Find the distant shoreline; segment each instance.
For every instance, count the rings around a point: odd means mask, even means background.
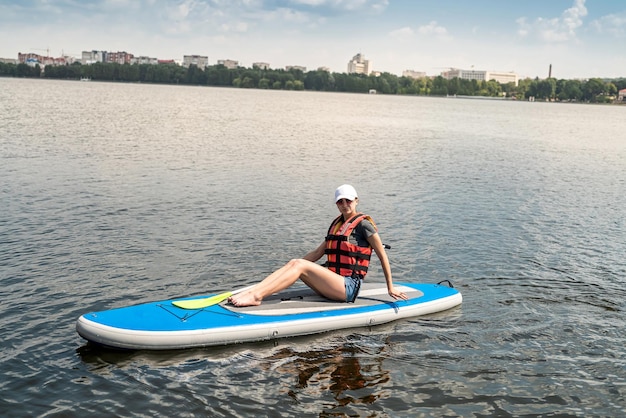
[[[623,104],[626,100],[626,78],[607,80],[594,78],[587,80],[525,79],[515,83],[501,84],[495,80],[485,81],[454,78],[449,80],[441,76],[413,78],[386,73],[375,75],[332,73],[322,70],[304,72],[297,69],[288,70],[249,68],[239,67],[231,70],[222,65],[210,66],[203,69],[195,66],[183,67],[176,64],[135,64],[97,63],[89,65],[75,64],[63,66],[46,66],[44,71],[37,65],[0,63],[0,77],[118,82],[244,88],[253,89],[342,92],[369,94],[421,96],[459,98],[551,102]]]

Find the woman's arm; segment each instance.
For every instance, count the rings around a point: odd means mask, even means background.
[[[367,239],[372,248],[380,260],[386,281],[387,286],[389,295],[396,299],[403,299],[405,300],[409,298],[402,292],[398,292],[394,289],[391,270],[388,258],[383,244],[378,233],[376,233],[367,238]]]
[[[313,262],[315,262],[321,258],[325,253],[326,242],[324,241],[315,249],[306,254],[303,258],[304,259]]]

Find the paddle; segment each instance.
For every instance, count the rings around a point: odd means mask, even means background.
[[[227,299],[231,296],[245,291],[251,289],[254,285],[250,286],[233,291],[230,291],[204,298],[172,301],[172,304],[180,308],[185,309],[200,309],[212,306],[221,302]]]

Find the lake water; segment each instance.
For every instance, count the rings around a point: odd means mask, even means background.
[[[210,88],[0,78],[0,325],[0,415],[5,417],[104,416],[518,416],[523,415],[620,416],[626,407],[626,107]],[[437,282],[449,278],[465,297],[460,309],[380,326],[263,343],[167,352],[119,352],[90,346],[75,333],[75,320],[83,313],[174,297],[229,290],[253,283],[291,258],[300,256],[320,243],[337,211],[332,199],[335,187],[348,182],[360,192],[360,209],[374,217],[389,251],[395,281]],[[385,280],[376,259],[368,280]]]

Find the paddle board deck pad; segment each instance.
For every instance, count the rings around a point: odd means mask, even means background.
[[[340,329],[378,325],[399,319],[435,313],[455,307],[462,303],[462,296],[456,289],[438,284],[396,283],[395,288],[409,296],[408,300],[395,300],[388,295],[386,284],[364,282],[355,304],[332,301],[319,296],[307,287],[288,289],[266,298],[260,306],[237,308],[225,302],[200,309],[183,309],[173,305],[174,299],[84,314],[77,321],[76,328],[79,335],[92,343],[122,349],[168,350],[268,340],[330,331]]]

